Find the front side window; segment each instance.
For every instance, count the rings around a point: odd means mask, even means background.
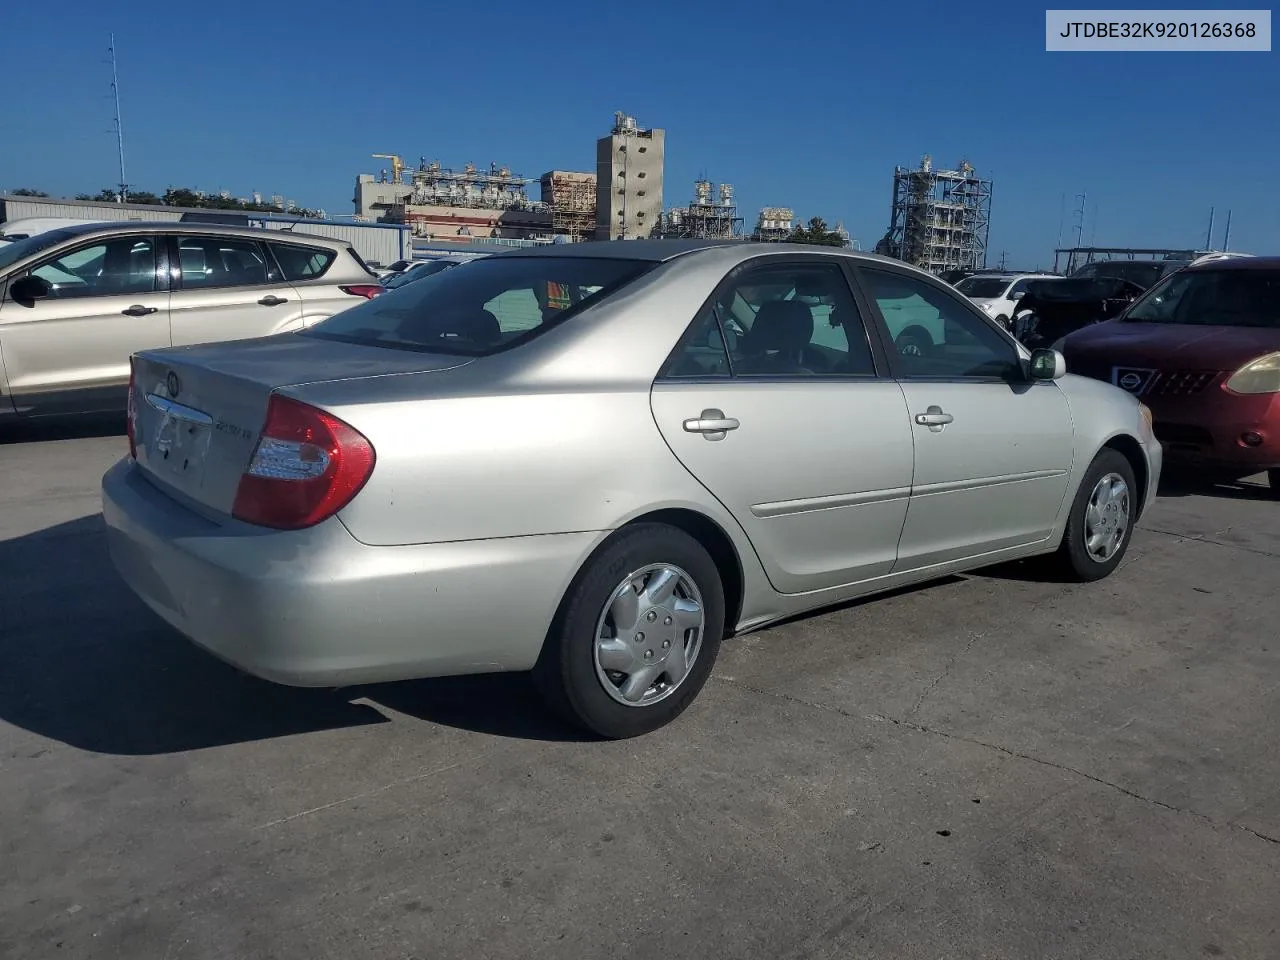
[[[674,377],[727,376],[809,377],[814,376],[874,376],[876,372],[866,330],[841,267],[836,263],[792,263],[749,267],[702,310],[664,373]]]
[[[874,300],[883,318],[896,353],[896,371],[902,378],[1007,378],[1020,376],[1021,368],[1016,348],[970,307],[945,290],[918,278],[893,272],[863,268],[859,272],[870,298]]]
[[[148,293],[157,290],[155,243],[151,237],[121,237],[90,244],[59,256],[32,269],[30,274],[48,282],[51,287],[49,298],[56,299]]]
[[[1155,323],[1280,329],[1280,271],[1260,269],[1196,269],[1174,273],[1153,288],[1124,314],[1124,321]]]
[[[536,337],[655,266],[651,262],[600,257],[498,255],[474,260],[461,269],[447,269],[399,287],[316,324],[300,335],[394,348],[475,356],[482,356]]]
[[[230,237],[208,236],[178,236],[178,244],[181,284],[184,289],[222,288],[265,284],[269,282],[267,261],[258,241]]]

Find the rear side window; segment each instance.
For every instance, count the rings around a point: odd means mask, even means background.
[[[288,244],[269,242],[270,247],[283,273],[285,279],[289,281],[301,281],[318,279],[324,275],[336,259],[336,253],[327,249]]]
[[[646,261],[592,257],[499,255],[474,261],[459,269],[449,269],[402,286],[342,312],[304,331],[301,335],[394,348],[477,356],[489,354],[535,337],[656,266]]]

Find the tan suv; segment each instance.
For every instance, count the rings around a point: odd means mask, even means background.
[[[290,232],[205,224],[111,222],[59,228],[0,246],[0,417],[121,412],[126,408],[130,355],[143,349],[264,336],[300,329],[383,292],[374,274],[346,242]]]

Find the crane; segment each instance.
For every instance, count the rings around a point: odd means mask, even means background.
[[[391,161],[393,182],[397,183],[401,183],[404,169],[404,164],[402,159],[399,155],[385,154],[373,154],[372,157],[376,159],[387,159]]]

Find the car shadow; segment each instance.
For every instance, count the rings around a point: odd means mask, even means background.
[[[1166,468],[1162,474],[1158,496],[1172,498],[1192,496],[1206,496],[1255,501],[1267,501],[1276,499],[1264,474],[1241,479],[1216,477],[1187,469]]]
[[[104,415],[0,421],[0,445],[120,436],[124,437],[127,431],[126,422],[124,415],[102,414]]]
[[[152,612],[123,585],[109,560],[102,517],[95,514],[0,543],[0,721],[87,751],[119,755],[156,755],[387,722],[378,705],[431,722],[498,736],[539,740],[577,740],[584,736],[555,717],[541,704],[526,674],[424,680],[332,690],[285,687],[246,675],[193,645]]]

